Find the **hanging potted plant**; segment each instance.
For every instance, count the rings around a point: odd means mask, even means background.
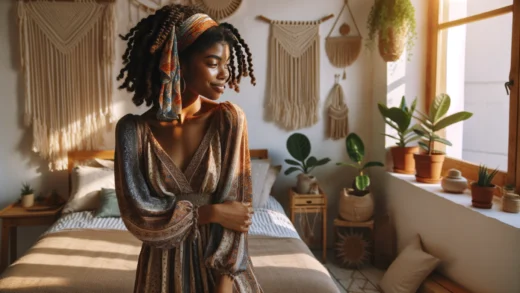
[[[378,105],[379,110],[385,121],[385,123],[397,131],[397,137],[389,134],[384,134],[387,136],[396,140],[397,140],[397,146],[392,147],[391,150],[394,168],[393,168],[394,172],[405,174],[415,174],[415,163],[413,155],[419,151],[419,146],[407,146],[407,144],[420,138],[413,131],[414,127],[410,127],[412,119],[416,106],[416,98],[408,109],[405,98],[404,96],[403,96],[399,107],[388,108],[387,106],[380,103]]]
[[[26,208],[30,207],[34,205],[34,191],[28,183],[24,183],[22,186],[21,193],[21,202],[23,207]]]
[[[364,159],[364,144],[360,137],[354,133],[350,133],[346,139],[346,146],[348,157],[355,163],[350,163],[338,162],[337,165],[354,167],[357,170],[358,174],[355,178],[351,188],[343,189],[340,195],[339,210],[340,217],[347,221],[360,222],[368,221],[373,216],[374,208],[374,201],[369,189],[370,183],[370,178],[365,172],[366,169],[372,167],[384,167],[384,163],[373,161],[363,163]]]
[[[376,0],[368,17],[368,22],[367,26],[369,31],[368,36],[368,41],[367,45],[372,48],[377,35],[379,52],[382,58],[387,62],[394,62],[400,58],[406,45],[409,58],[411,56],[411,52],[415,43],[416,35],[415,9],[409,0]]]
[[[300,194],[308,194],[312,184],[318,182],[315,176],[310,175],[314,168],[320,166],[327,164],[330,160],[329,158],[325,158],[318,160],[315,156],[310,156],[311,150],[311,144],[308,138],[304,134],[298,133],[293,133],[288,139],[286,145],[288,152],[295,159],[286,159],[285,162],[291,166],[283,174],[288,175],[297,171],[301,172],[297,177],[297,181],[296,192]]]
[[[436,142],[451,146],[451,142],[437,135],[436,132],[456,123],[469,119],[473,114],[469,112],[463,111],[444,117],[449,109],[451,101],[450,97],[446,94],[440,94],[433,101],[428,115],[417,111],[421,117],[416,117],[420,122],[420,126],[412,130],[421,137],[421,141],[419,141],[419,145],[424,152],[419,154],[414,154],[416,173],[416,181],[424,183],[437,183],[441,181],[441,172],[445,156],[444,152],[434,149],[434,143]]]
[[[493,197],[496,186],[491,183],[494,178],[498,172],[498,168],[488,173],[488,168],[484,165],[480,165],[478,172],[478,181],[471,184],[472,205],[478,208],[491,209]]]

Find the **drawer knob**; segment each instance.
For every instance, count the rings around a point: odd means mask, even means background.
[[[312,203],[312,201],[310,200],[308,200],[307,203],[308,204]]]

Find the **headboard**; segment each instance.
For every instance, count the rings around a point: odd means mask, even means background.
[[[71,194],[71,174],[72,170],[77,162],[81,162],[93,159],[95,158],[109,160],[114,160],[114,150],[100,150],[98,151],[77,151],[69,152],[68,155],[69,191],[69,197]],[[250,149],[250,155],[251,159],[268,159],[268,149]]]

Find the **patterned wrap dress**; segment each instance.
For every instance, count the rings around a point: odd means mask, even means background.
[[[128,114],[119,120],[116,127],[115,169],[116,191],[123,221],[130,232],[144,243],[139,256],[134,293],[213,293],[217,278],[221,275],[228,275],[234,280],[233,292],[246,293],[258,293],[263,292],[255,277],[248,251],[247,233],[236,232],[225,228],[218,224],[197,225],[197,208],[202,205],[220,203],[230,200],[252,202],[252,188],[246,117],[242,110],[233,103],[223,102],[218,105],[210,118],[210,125],[193,157],[184,171],[177,167],[155,138],[145,121],[140,116]]]

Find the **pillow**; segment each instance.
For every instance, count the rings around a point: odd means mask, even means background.
[[[268,170],[267,174],[262,191],[260,196],[257,196],[257,199],[259,207],[264,207],[267,203],[268,199],[271,194],[272,187],[277,177],[281,170],[282,165],[278,165],[276,166],[270,166]]]
[[[121,217],[116,194],[114,189],[110,189],[102,188],[100,192],[99,199],[99,205],[98,209],[94,212],[94,217]]]
[[[64,214],[68,213],[91,210],[95,210],[99,205],[99,193],[102,188],[110,188],[115,189],[114,169],[105,168],[99,168],[87,166],[79,166],[74,168],[71,175],[72,193],[63,210]]]
[[[253,208],[258,208],[261,200],[262,194],[262,190],[265,184],[265,182],[270,165],[270,161],[267,159],[260,160],[251,160],[251,181],[252,179]]]
[[[383,293],[411,293],[416,292],[422,283],[435,268],[439,265],[440,261],[439,259],[423,251],[422,249],[420,236],[416,235],[414,239],[404,249],[393,262],[383,276],[379,284],[380,288]]]

